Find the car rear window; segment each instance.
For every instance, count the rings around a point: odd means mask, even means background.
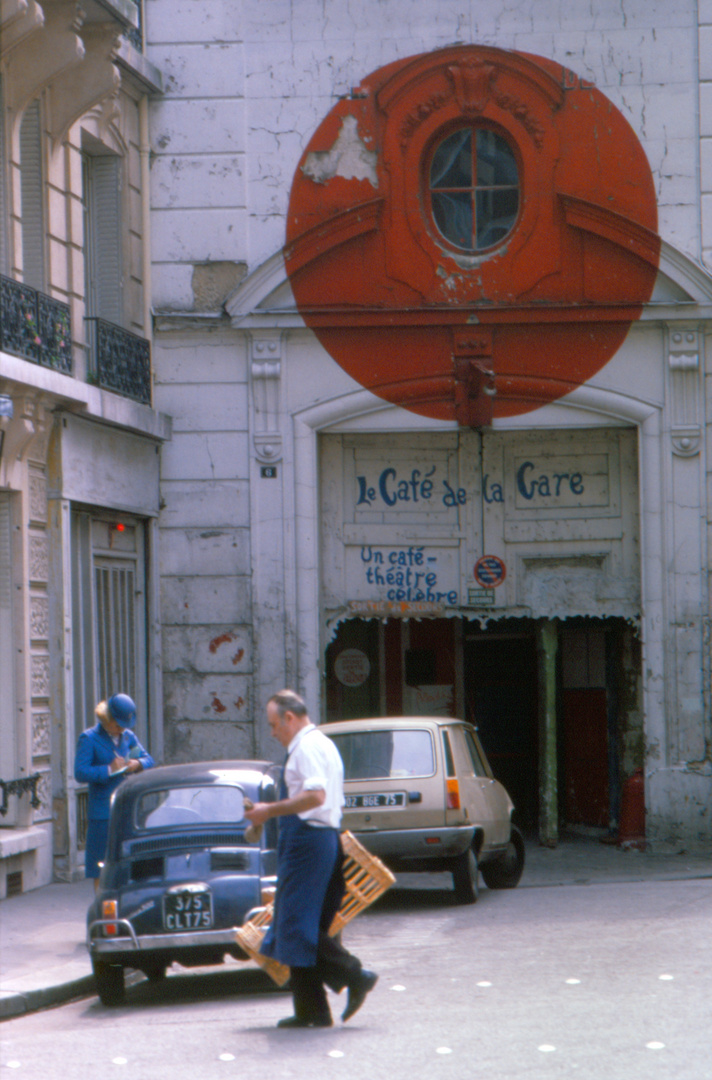
[[[344,765],[345,780],[417,777],[429,776],[435,774],[435,761],[432,737],[428,730],[378,730],[330,735],[341,755]]]
[[[244,817],[244,794],[239,788],[226,785],[209,785],[205,786],[180,787],[156,789],[142,794],[136,803],[136,825],[138,829],[146,830],[177,826],[241,822]]]

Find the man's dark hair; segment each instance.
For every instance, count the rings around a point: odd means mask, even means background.
[[[288,710],[301,718],[308,716],[308,711],[305,701],[295,692],[288,689],[284,689],[272,695],[268,700],[268,703],[274,703],[282,719]]]

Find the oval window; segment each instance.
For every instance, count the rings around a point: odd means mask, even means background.
[[[509,144],[500,136],[489,129],[468,127],[451,133],[435,149],[430,168],[430,196],[433,219],[441,236],[456,248],[469,253],[479,252],[497,245],[510,233],[516,220],[519,207],[519,175],[515,156]]]

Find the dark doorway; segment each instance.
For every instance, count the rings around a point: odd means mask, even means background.
[[[476,725],[496,778],[504,785],[515,805],[513,821],[527,831],[536,830],[538,822],[538,688],[536,643],[533,628],[531,632],[506,634],[483,631],[466,632],[464,651],[464,677],[466,708],[466,718]]]

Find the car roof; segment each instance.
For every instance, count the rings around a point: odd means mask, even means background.
[[[424,727],[431,728],[435,726],[441,727],[457,725],[463,725],[472,726],[462,719],[439,716],[417,716],[410,716],[363,718],[324,723],[323,730],[327,735],[331,731],[336,734],[346,733],[351,730],[400,729],[411,729],[415,727]]]
[[[154,788],[158,786],[189,785],[195,784],[206,785],[222,782],[241,782],[259,784],[263,775],[275,766],[273,762],[261,760],[215,760],[154,767],[124,779],[116,794],[134,792],[138,790]]]

